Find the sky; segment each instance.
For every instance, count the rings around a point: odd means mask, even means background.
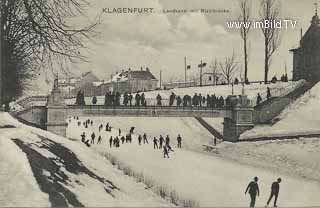
[[[79,62],[71,66],[71,71],[78,73],[92,71],[102,80],[110,79],[111,75],[119,71],[129,69],[138,69],[148,67],[158,79],[161,69],[163,81],[178,80],[184,80],[184,57],[187,56],[187,64],[192,66],[188,73],[188,77],[196,76],[199,71],[198,65],[202,59],[209,66],[216,59],[220,62],[236,53],[239,70],[243,72],[243,45],[239,30],[227,28],[227,21],[236,20],[239,14],[239,7],[238,0],[91,0],[87,12],[87,18],[92,19],[101,12],[101,23],[97,28],[98,35],[92,40],[85,42],[89,49],[81,52],[88,57],[89,62]],[[299,45],[301,27],[304,33],[310,25],[310,21],[315,12],[315,0],[280,0],[281,10],[281,19],[297,20],[296,28],[281,29],[282,39],[281,44],[273,56],[269,76],[277,75],[279,78],[284,72],[286,63],[289,77],[292,75],[292,55],[289,50]],[[252,28],[249,35],[249,80],[262,80],[264,67],[264,48],[261,30]],[[143,7],[155,8],[153,14],[116,14],[102,13],[102,8],[117,8],[120,7],[130,8]],[[230,11],[225,13],[194,13],[190,12],[184,13],[162,13],[163,9],[225,9]],[[258,20],[259,9],[258,0],[252,0],[252,20]],[[72,20],[79,24],[84,22],[83,17],[77,17]],[[208,66],[206,70],[211,71]]]

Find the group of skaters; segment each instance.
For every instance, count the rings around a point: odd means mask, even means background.
[[[258,177],[254,177],[253,181],[250,182],[247,187],[245,191],[245,194],[249,193],[250,197],[250,208],[254,208],[255,207],[256,199],[257,195],[259,197],[260,194],[258,182]],[[268,207],[273,197],[274,197],[274,206],[272,207],[277,207],[277,201],[279,193],[280,188],[281,178],[279,178],[274,182],[272,183],[271,188],[270,196],[269,197],[265,207]]]
[[[136,127],[131,127],[129,131],[126,135],[122,134],[122,133],[121,129],[118,129],[118,134],[115,136],[111,136],[109,139],[109,144],[110,148],[114,147],[117,148],[126,143],[132,143],[132,135],[135,128]],[[162,149],[163,151],[163,157],[165,158],[169,158],[169,153],[174,151],[170,144],[170,138],[168,134],[165,138],[161,135],[160,136],[158,140],[155,136],[153,139],[153,148],[156,149]],[[97,137],[95,133],[96,132],[92,132],[89,139],[85,138],[88,137],[84,131],[80,136],[81,137],[81,141],[89,147],[94,144],[101,144],[102,140],[102,136],[100,135]],[[74,118],[77,122],[78,126],[84,125],[83,126],[87,129],[90,125],[92,128],[93,124],[93,120],[89,119],[87,119],[83,122],[79,120],[79,117],[74,117]],[[140,145],[145,144],[149,144],[149,141],[146,133],[142,134],[144,135],[139,134],[137,140],[138,138],[138,144]],[[105,126],[101,123],[98,127],[99,134],[102,131],[111,132],[112,127],[111,126],[108,121]],[[178,134],[177,139],[177,148],[182,148],[182,138],[180,134]],[[69,121],[70,123],[71,121],[71,117]],[[96,139],[97,138],[97,143],[96,141],[95,143]]]

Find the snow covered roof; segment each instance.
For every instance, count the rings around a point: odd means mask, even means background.
[[[131,79],[149,80],[157,80],[157,78],[149,71],[151,70],[137,70],[135,71],[129,70],[127,71],[123,71],[118,73],[114,76],[112,78],[109,82],[119,82],[126,81],[129,79],[129,75]]]

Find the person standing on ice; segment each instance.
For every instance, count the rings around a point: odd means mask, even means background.
[[[158,141],[155,136],[153,140],[154,148],[154,149],[158,149],[159,148],[158,145]]]
[[[139,133],[138,139],[139,145],[141,145],[142,137]]]
[[[119,127],[119,136],[121,136],[121,129]]]
[[[279,184],[281,183],[281,178],[278,178],[277,181],[273,182],[271,188],[271,193],[269,199],[268,199],[266,207],[268,207],[269,204],[273,197],[273,196],[275,197],[274,202],[274,207],[277,207],[277,202],[280,186]]]
[[[163,149],[162,148],[164,141],[164,137],[163,139],[162,135],[160,135],[159,142],[159,148]]]
[[[170,143],[170,140],[169,135],[166,136],[165,144],[167,147]]]
[[[113,141],[113,137],[111,136],[109,140],[110,149],[112,147]]]
[[[106,126],[105,130],[108,131],[109,129],[109,123],[107,123]]]
[[[258,177],[254,177],[254,180],[249,183],[246,189],[245,194],[248,192],[249,192],[251,201],[250,204],[250,208],[254,208],[255,207],[256,197],[257,196],[259,196],[259,187],[257,181],[258,183]]]
[[[91,144],[94,144],[95,137],[95,133],[93,132],[91,135]]]
[[[182,139],[179,133],[178,135],[177,140],[178,143],[177,147],[180,148],[181,148],[182,144],[181,146],[182,140]]]
[[[145,132],[143,135],[143,142],[144,144],[148,144],[148,140]]]
[[[85,140],[86,136],[84,131],[81,135],[81,140],[84,144],[85,142]]]
[[[124,144],[125,140],[125,138],[126,137],[122,136],[121,139],[122,144]]]

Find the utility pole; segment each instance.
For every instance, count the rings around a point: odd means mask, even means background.
[[[160,70],[160,89],[162,89],[162,70]]]
[[[185,73],[185,87],[187,87],[187,63],[186,59],[187,59],[185,55],[184,59]]]
[[[206,63],[201,60],[201,62],[198,66],[200,69],[200,86],[202,86],[202,70],[204,66],[205,68],[206,64]]]

